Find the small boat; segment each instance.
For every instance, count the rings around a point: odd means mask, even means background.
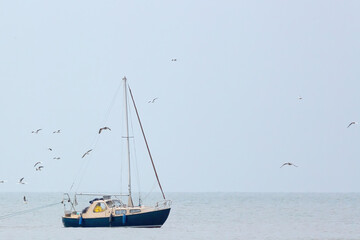
[[[65,210],[62,219],[64,227],[133,227],[154,228],[158,228],[162,226],[168,218],[171,208],[171,201],[166,199],[162,188],[159,179],[150,151],[144,132],[136,106],[130,87],[128,86],[126,77],[123,78],[124,87],[126,132],[127,146],[128,174],[128,194],[103,194],[81,193],[75,193],[72,201],[69,193],[64,193],[63,201]],[[134,206],[132,198],[130,167],[130,160],[128,111],[127,95],[129,90],[131,98],[139,123],[140,127],[147,149],[157,181],[163,197],[163,200],[159,201],[153,206],[146,206],[142,205],[140,200],[138,206]],[[77,197],[82,196],[92,197],[93,199],[89,201],[89,206],[80,211],[76,211],[77,201]],[[121,199],[127,196],[127,205]],[[70,205],[70,209],[68,210],[66,205]]]
[[[131,206],[123,204],[117,197],[119,195],[106,195],[100,198],[94,198],[93,200],[89,201],[90,205],[80,212],[74,211],[65,211],[65,215],[62,218],[62,220],[64,227],[132,227],[155,228],[160,228],[168,218],[170,211],[170,204],[169,200],[164,201],[154,206]]]

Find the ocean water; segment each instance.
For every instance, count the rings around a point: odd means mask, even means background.
[[[47,208],[39,209],[29,213],[14,216],[0,220],[0,239],[34,239],[38,240],[45,239],[97,239],[208,239],[264,239],[268,240],[295,239],[360,239],[360,193],[354,193],[168,193],[167,198],[173,201],[172,209],[169,217],[162,228],[156,229],[126,228],[63,228],[61,220],[63,213],[63,208],[61,204]],[[0,193],[0,216],[19,211],[35,208],[62,201],[62,193]],[[28,199],[28,204],[24,204],[22,199],[25,194]]]

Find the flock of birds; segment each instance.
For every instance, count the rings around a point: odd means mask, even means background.
[[[44,167],[41,161],[39,161],[35,163],[33,167],[34,167],[36,171],[41,171]],[[99,129],[98,133],[101,134],[102,131],[105,130],[112,130],[108,127],[103,127]],[[18,184],[28,184],[24,181],[24,177],[23,177],[19,179]],[[82,159],[83,158],[87,155],[93,150],[91,149],[90,149],[82,155]],[[35,134],[39,134],[38,133],[43,130],[42,129],[38,129],[31,132],[31,133]],[[26,197],[27,196],[23,196],[23,199],[24,203],[27,203],[28,201]],[[53,131],[53,134],[61,133],[61,130],[55,130],[57,131]],[[54,157],[53,159],[57,160],[62,159],[59,157]],[[1,180],[0,183],[4,183],[6,182],[5,180]],[[48,148],[49,151],[53,151],[53,149],[52,148]]]
[[[35,163],[33,167],[34,167],[36,171],[41,171],[44,167],[45,166],[41,165],[42,163],[43,162],[39,161]],[[28,184],[24,181],[24,177],[23,177],[19,179],[18,184]],[[33,134],[38,134],[41,130],[42,132],[42,129],[38,129],[31,132]],[[54,133],[52,134],[61,133],[61,130],[57,130],[52,132]],[[54,157],[53,159],[58,160],[62,159],[59,157]],[[6,182],[5,180],[1,180],[0,183],[4,183]],[[48,148],[49,151],[53,151],[53,149],[52,148]],[[25,200],[25,195],[24,198]]]
[[[44,164],[40,161],[37,161],[33,166],[35,169],[35,171],[43,171],[41,170],[45,167],[41,164]],[[108,127],[106,126],[104,127],[103,127],[98,130],[98,134],[100,134],[105,130],[111,131],[112,130]],[[93,151],[93,149],[89,149],[83,154],[81,158],[83,158],[90,154],[91,151]],[[23,177],[19,179],[18,184],[25,185],[23,184],[28,184],[24,181],[25,177]],[[37,129],[30,132],[33,134],[39,134],[43,129],[39,128],[41,129]],[[157,97],[148,101],[148,103],[155,103],[155,101],[159,98]],[[53,130],[53,134],[60,134],[61,132],[61,130],[59,129],[54,131]],[[26,204],[28,201],[26,197],[27,196],[23,196],[23,202]],[[0,184],[8,182],[5,180],[0,180]],[[59,160],[62,158],[58,157],[53,157],[54,160]],[[49,151],[53,151],[53,149],[49,147],[48,149]],[[177,61],[176,59],[172,59],[172,61]]]
[[[34,167],[36,171],[41,171],[44,167],[41,161],[39,161],[35,163],[33,167]],[[279,167],[281,168],[285,166],[288,166],[299,167],[293,163],[289,162],[285,162]],[[99,129],[98,134],[101,134],[102,131],[107,130],[111,131],[112,130],[108,127],[106,126]],[[85,152],[82,156],[82,158],[83,158],[90,154],[90,152],[94,149],[89,149],[89,150]],[[26,184],[26,182],[24,182],[24,177],[22,177],[21,179],[20,177],[18,184]],[[351,126],[356,124],[359,122],[351,121],[347,127],[347,128],[351,127]],[[159,98],[157,97],[154,98],[148,101],[148,103],[155,103],[155,101]],[[37,134],[43,129],[38,129],[33,131],[30,133]],[[60,128],[59,130],[53,131],[53,134],[57,134],[61,133],[61,132]],[[27,203],[27,199],[25,195],[23,198],[24,203]],[[0,184],[6,182],[6,180],[0,180]],[[60,157],[55,157],[52,159],[59,160],[60,160]],[[302,100],[303,99],[300,95],[298,98],[298,100]],[[170,61],[177,61],[177,59],[173,59]],[[52,151],[52,148],[48,148],[49,151]]]
[[[291,166],[298,167],[298,166],[290,162],[285,162],[287,163],[282,164],[280,168],[283,168],[281,167],[288,165],[286,166]],[[351,121],[347,127],[348,128],[353,125],[357,124],[359,122],[352,121],[352,123]],[[300,95],[298,98],[298,100],[302,100],[303,99]]]
[[[36,171],[41,171],[44,167],[41,161],[39,161],[35,163],[33,167],[34,167]],[[19,179],[18,184],[28,184],[24,181],[25,177],[24,177],[23,177]],[[41,128],[39,129],[34,130],[30,133],[35,134],[39,134],[42,130]],[[57,134],[61,133],[61,130],[59,129],[54,131],[53,130],[53,134]],[[23,196],[23,200],[25,204],[28,202],[28,201],[26,197],[27,196]],[[59,157],[53,157],[53,159],[58,160],[62,159]],[[4,183],[6,182],[5,180],[1,180],[0,183]],[[49,151],[53,151],[53,149],[49,147],[48,149]]]

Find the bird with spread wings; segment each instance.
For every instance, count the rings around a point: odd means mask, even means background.
[[[87,155],[93,150],[91,149],[89,150],[83,154],[82,158],[83,158]]]
[[[284,163],[280,168],[286,165],[297,167],[298,167],[298,166],[292,163],[288,162],[286,163]]]
[[[99,134],[104,130],[110,130],[110,131],[112,130],[108,127],[103,127],[101,128],[100,128],[98,132]]]

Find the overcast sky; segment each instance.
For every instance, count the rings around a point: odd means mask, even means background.
[[[124,114],[122,100],[121,79],[126,76],[133,91],[163,187],[166,192],[232,191],[241,192],[360,192],[360,124],[346,128],[351,121],[360,121],[360,44],[360,1],[354,1],[164,1],[44,1],[10,1],[0,0],[0,102],[2,130],[0,140],[0,178],[8,181],[0,186],[0,191],[67,191],[76,179],[76,191],[126,191],[127,175],[124,154]],[[134,189],[140,179],[141,192],[158,191],[146,151],[138,130],[134,130],[132,142],[136,142],[136,153],[131,157],[137,161],[132,165]],[[44,170],[38,173],[33,166],[36,161],[43,161]],[[98,135],[97,130],[105,125],[113,129]],[[300,167],[287,166],[279,168],[285,162],[292,162]],[[132,111],[133,129],[138,129],[135,115]],[[82,154],[92,148],[94,152],[82,159]],[[22,176],[27,185],[15,184]],[[39,128],[44,129],[36,135],[30,132]],[[149,104],[148,100],[158,97],[154,104]],[[52,134],[56,129],[61,129],[61,134]]]

